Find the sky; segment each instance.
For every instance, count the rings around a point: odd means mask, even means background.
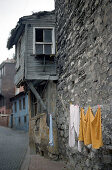
[[[10,32],[16,25],[19,19],[20,18],[27,15],[31,15],[34,12],[45,11],[49,11],[54,10],[54,0],[0,0],[0,26],[1,24],[0,31],[0,64],[5,60],[8,58],[12,58],[13,55],[15,51],[15,49],[13,48],[9,50],[6,48],[7,42],[7,40],[10,34]]]

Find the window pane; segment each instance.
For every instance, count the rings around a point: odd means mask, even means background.
[[[18,118],[19,120],[18,121],[20,125],[21,121],[20,117]]]
[[[17,112],[17,106],[15,101],[15,112]]]
[[[35,41],[38,42],[43,42],[43,29],[36,29],[35,32]]]
[[[51,49],[51,45],[44,45],[44,53],[47,54],[52,54]]]
[[[36,54],[43,54],[43,45],[37,44],[36,45]]]
[[[23,109],[25,109],[25,98],[23,98]]]
[[[21,110],[21,100],[19,100],[19,110]]]
[[[45,29],[44,32],[44,42],[52,42],[52,30],[50,29]]]
[[[26,123],[26,116],[24,116],[24,123]]]

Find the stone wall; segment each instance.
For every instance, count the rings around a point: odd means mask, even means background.
[[[56,109],[56,83],[52,81],[48,81],[47,83],[42,90],[42,91],[40,94],[47,108],[48,112],[48,114],[52,114],[53,132],[53,139],[54,145],[52,146],[50,146],[49,141],[49,127],[46,122],[47,122],[47,114],[45,113],[40,112],[41,110],[42,109],[38,109],[38,107],[40,108],[41,107],[39,102],[38,100],[37,111],[38,110],[36,115],[35,116],[31,116],[33,111],[32,108],[31,103],[32,103],[31,99],[32,93],[29,92],[29,135],[30,153],[36,154],[37,153],[41,154],[43,156],[48,157],[54,160],[57,160],[59,156],[58,149],[57,133],[56,120],[56,115],[55,117]],[[37,86],[37,90],[39,91],[39,89]]]
[[[36,154],[38,154],[38,153],[43,156],[46,157],[48,157],[54,160],[57,160],[58,158],[58,150],[57,133],[57,129],[55,128],[53,128],[53,133],[54,145],[52,146],[49,145],[49,127],[47,126],[46,119],[46,115],[44,112],[43,114],[37,115],[33,118],[30,120],[31,124],[31,129],[30,129],[32,133],[32,136],[30,133],[30,140],[31,138],[30,143],[31,147],[34,149]]]
[[[58,129],[59,147],[59,151],[62,158],[68,160],[70,167],[77,170],[80,169],[111,169],[112,155],[112,1],[110,0],[55,0],[56,16],[56,28],[57,50],[57,61],[58,65],[57,72],[58,70],[59,79],[57,87],[58,92],[57,109],[57,123]],[[84,147],[83,151],[80,154],[76,148],[72,149],[68,146],[69,116],[69,112],[70,102],[77,104],[81,107],[84,107],[86,111],[89,105],[90,105],[95,113],[98,107],[98,103],[101,107],[102,125],[103,140],[104,146],[98,150],[94,150],[91,148]]]

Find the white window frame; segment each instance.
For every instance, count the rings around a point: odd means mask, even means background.
[[[51,42],[52,46],[51,45],[52,49],[52,54],[51,55],[55,54],[55,28],[53,27],[33,27],[33,54],[35,55],[36,54],[35,49],[35,44],[41,44],[45,45],[46,44],[51,44],[48,42],[49,43],[45,42],[35,42],[35,30],[38,29],[51,29],[52,31],[52,44]]]

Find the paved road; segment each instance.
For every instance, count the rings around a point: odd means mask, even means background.
[[[67,170],[65,163],[61,161],[53,161],[45,158],[39,155],[30,155],[30,161],[29,170]]]
[[[28,144],[28,133],[27,133],[23,131],[13,130],[8,128],[2,127],[0,125],[0,170],[20,170],[21,164],[24,159],[27,150]]]

